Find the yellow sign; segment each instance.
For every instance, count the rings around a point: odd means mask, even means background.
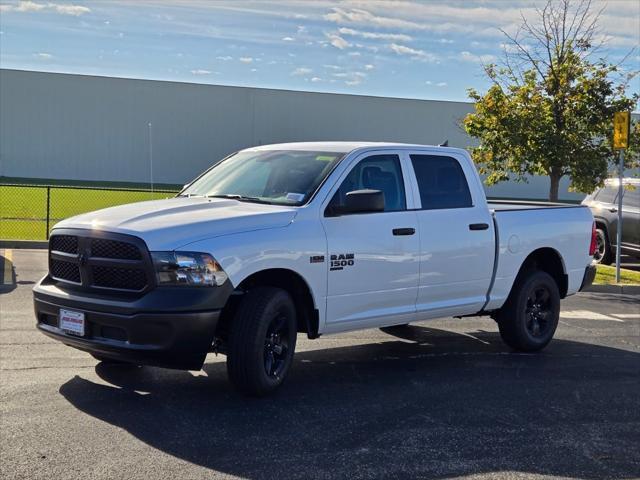
[[[630,128],[630,112],[616,112],[614,115],[614,124],[613,145],[614,149],[624,149],[628,148]]]

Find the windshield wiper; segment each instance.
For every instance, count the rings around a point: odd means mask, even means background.
[[[251,202],[255,203],[268,204],[272,205],[274,203],[269,201],[262,199],[258,197],[247,196],[236,194],[218,194],[214,195],[206,195],[207,198],[219,198],[234,199],[240,201]]]

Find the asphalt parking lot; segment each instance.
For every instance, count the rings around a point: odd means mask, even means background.
[[[564,300],[557,337],[541,354],[515,354],[501,343],[494,321],[484,318],[444,319],[415,324],[396,336],[376,330],[299,341],[295,365],[286,384],[276,395],[265,399],[247,399],[235,393],[227,382],[224,357],[209,356],[203,372],[183,372],[150,368],[107,367],[85,354],[46,338],[35,330],[31,299],[31,286],[46,272],[45,250],[12,250],[14,269],[10,285],[0,286],[0,476],[7,479],[226,478],[545,478],[628,479],[640,477],[640,296],[583,293]]]

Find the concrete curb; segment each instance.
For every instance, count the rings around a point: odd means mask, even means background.
[[[631,295],[640,295],[640,285],[609,285],[593,284],[582,291],[597,293],[624,294]]]
[[[0,249],[48,249],[48,241],[36,241],[14,240],[0,240]]]

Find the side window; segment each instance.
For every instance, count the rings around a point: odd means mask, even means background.
[[[615,203],[617,196],[617,188],[606,187],[599,190],[595,197],[595,200],[602,203]]]
[[[640,185],[631,188],[627,187],[623,194],[623,206],[631,207],[636,208],[640,208]]]
[[[350,172],[341,185],[329,204],[330,208],[345,204],[346,194],[352,191],[366,189],[379,190],[383,192],[385,201],[385,211],[400,211],[406,209],[406,202],[404,185],[399,156],[394,154],[374,155],[361,160]]]
[[[465,175],[458,161],[451,157],[435,155],[410,155],[417,180],[423,209],[440,209],[473,207],[472,200]]]

